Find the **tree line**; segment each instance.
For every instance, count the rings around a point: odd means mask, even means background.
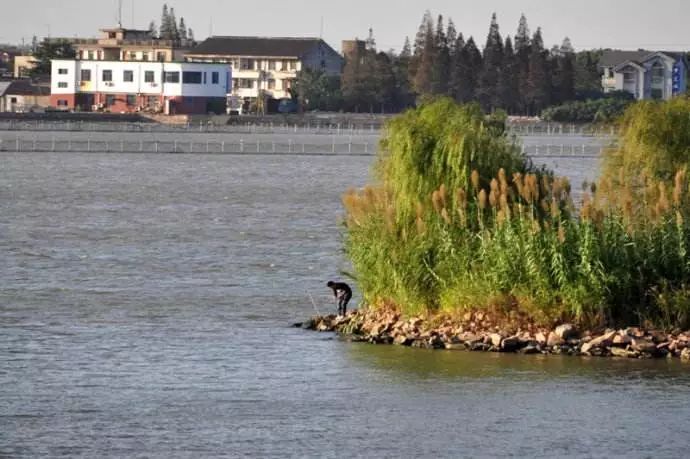
[[[345,55],[346,60],[339,85],[318,71],[305,71],[298,82],[301,94],[310,96],[308,108],[332,109],[337,108],[347,111],[382,112],[397,112],[414,105],[421,100],[441,96],[448,96],[461,103],[478,102],[484,111],[491,112],[500,109],[512,114],[529,115],[539,114],[544,108],[580,98],[596,96],[602,91],[598,66],[599,54],[593,50],[576,53],[567,36],[558,47],[545,48],[541,28],[531,33],[525,15],[521,16],[515,36],[502,37],[496,15],[492,16],[486,42],[481,50],[472,36],[466,37],[457,30],[452,20],[446,21],[441,14],[435,21],[428,10],[424,15],[413,43],[407,38],[400,53],[378,51],[372,30],[363,46],[357,46]],[[329,106],[314,106],[327,100]],[[324,93],[325,88],[330,88],[331,94]]]
[[[177,21],[174,8],[172,7],[169,8],[167,4],[163,4],[160,23],[158,27],[153,19],[150,23],[148,30],[154,38],[177,41],[184,40],[194,40],[194,34],[192,29],[185,24],[184,17],[180,17],[179,24]]]

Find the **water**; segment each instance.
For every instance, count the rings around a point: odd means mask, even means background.
[[[347,267],[340,254],[339,197],[345,189],[365,184],[372,158],[83,154],[3,154],[0,162],[0,457],[493,457],[682,457],[688,447],[690,366],[664,361],[636,362],[589,359],[436,352],[345,343],[331,336],[301,331],[287,326],[314,313],[306,292],[313,294],[321,312],[335,309],[324,283]],[[595,164],[581,160],[557,163],[558,168],[576,178],[593,178]]]

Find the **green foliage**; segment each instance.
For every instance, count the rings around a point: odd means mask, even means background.
[[[35,66],[30,73],[33,75],[46,75],[51,73],[51,60],[56,59],[73,59],[77,54],[69,42],[65,41],[51,40],[46,39],[40,43],[33,55],[34,59],[37,61]]]
[[[346,250],[353,263],[360,288],[369,304],[393,304],[410,314],[428,310],[453,312],[470,308],[516,307],[542,322],[568,319],[590,324],[615,323],[650,320],[666,326],[686,326],[690,312],[690,263],[687,256],[690,238],[690,197],[684,171],[678,172],[671,182],[648,175],[642,183],[616,182],[605,176],[592,195],[586,195],[579,211],[575,213],[567,180],[553,177],[548,171],[534,170],[518,150],[500,131],[490,128],[478,106],[458,106],[445,98],[404,114],[389,122],[376,172],[377,184],[360,191],[349,191],[343,199],[346,210]],[[657,109],[657,123],[681,128],[682,112],[675,101]],[[685,134],[665,132],[671,144],[653,144],[662,149],[678,152]],[[632,108],[623,127],[626,136],[644,132],[633,129],[640,115]]]
[[[612,122],[619,118],[633,102],[632,97],[628,98],[616,97],[601,98],[603,99],[569,102],[561,105],[548,108],[542,112],[542,118],[547,121],[566,122],[584,122],[588,123],[595,122]]]
[[[340,79],[336,76],[330,76],[322,70],[315,70],[307,68],[299,72],[297,78],[294,91],[300,101],[307,110],[314,110],[335,111],[342,105],[342,98],[340,90]]]

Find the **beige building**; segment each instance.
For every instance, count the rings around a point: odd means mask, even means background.
[[[5,82],[0,82],[0,112],[28,112],[42,109],[50,106],[50,88],[34,84],[25,78],[21,80],[17,80]]]
[[[33,56],[29,55],[14,55],[14,61],[13,74],[14,78],[20,78],[27,77],[30,71],[36,67],[36,61]]]
[[[76,58],[80,60],[125,61],[152,61],[167,62],[182,61],[185,53],[194,43],[190,40],[166,40],[154,38],[148,30],[126,29],[121,27],[101,29],[100,38],[74,39],[59,39],[70,41],[76,52]]]
[[[344,58],[323,40],[318,38],[235,37],[215,36],[209,38],[187,53],[186,60],[192,62],[229,63],[232,67],[233,81],[231,94],[247,102],[256,100],[260,92],[270,99],[290,98],[290,90],[299,72],[304,69],[322,70],[330,75],[340,75]]]

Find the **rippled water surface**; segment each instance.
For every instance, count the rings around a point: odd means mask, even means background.
[[[690,366],[664,361],[636,362],[589,359],[434,352],[353,344],[287,327],[313,313],[309,292],[322,312],[334,308],[323,283],[348,267],[341,258],[338,221],[341,192],[365,183],[372,158],[313,157],[56,154],[1,154],[0,159],[0,457],[496,457],[685,457],[690,443]],[[593,164],[571,158],[554,164],[577,183],[593,176]]]

